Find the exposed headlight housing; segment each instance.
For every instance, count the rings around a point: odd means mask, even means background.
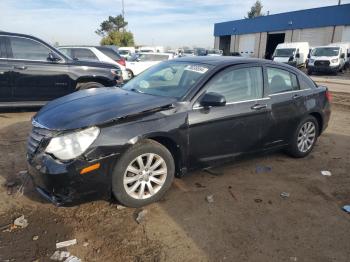
[[[332,59],[331,62],[334,63],[338,63],[339,59],[337,57],[336,59]]]
[[[88,148],[96,139],[100,133],[100,129],[97,127],[91,127],[86,129],[71,133],[60,135],[51,139],[48,145],[45,150],[46,153],[52,154],[59,159],[64,161],[73,159],[79,156],[85,152]]]

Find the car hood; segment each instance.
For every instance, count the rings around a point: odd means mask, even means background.
[[[290,57],[279,57],[275,56],[273,59],[273,61],[277,62],[286,63],[288,62]]]
[[[33,120],[38,124],[46,128],[59,131],[76,129],[96,125],[104,124],[117,119],[140,114],[148,113],[157,109],[161,110],[172,105],[177,100],[173,98],[161,97],[128,91],[118,88],[97,88],[79,91],[52,101],[42,108],[35,116]]]

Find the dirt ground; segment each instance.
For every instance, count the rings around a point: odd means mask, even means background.
[[[293,261],[327,261],[350,262],[350,216],[340,208],[350,202],[350,94],[334,94],[334,105],[329,128],[320,138],[312,154],[304,159],[293,159],[280,152],[251,156],[214,169],[210,172],[199,170],[181,179],[176,179],[173,186],[162,201],[143,208],[148,211],[142,224],[136,223],[135,217],[140,210],[128,208],[119,210],[115,204],[104,201],[98,201],[67,208],[58,208],[41,200],[30,184],[25,185],[24,195],[16,193],[17,187],[11,192],[5,186],[0,186],[0,227],[8,224],[21,215],[28,219],[29,225],[23,229],[18,228],[9,233],[6,226],[0,230],[0,261],[50,261],[49,257],[54,253],[56,242],[77,238],[77,244],[66,249],[84,261],[266,261],[270,262]],[[35,112],[0,112],[0,185],[4,184],[8,181],[20,181],[18,172],[25,169],[26,137],[30,128],[30,119]],[[256,166],[272,167],[270,172],[256,173]],[[326,177],[320,174],[321,169],[332,171],[332,176]],[[214,202],[209,203],[205,200],[208,195],[213,195]],[[283,192],[290,193],[289,197],[283,198],[279,195]],[[39,238],[33,241],[34,236]]]

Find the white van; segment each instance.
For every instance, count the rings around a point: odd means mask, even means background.
[[[273,61],[285,63],[298,67],[304,66],[309,52],[309,43],[307,42],[294,42],[292,43],[284,43],[278,44],[273,54]]]
[[[345,68],[349,68],[350,64],[350,42],[341,42],[332,44],[334,46],[341,46],[344,50],[345,48]]]
[[[348,49],[346,44],[337,43],[331,44],[327,46],[323,46],[315,47],[311,52],[309,56],[307,71],[309,75],[315,72],[331,72],[336,73],[343,70],[345,66],[346,62],[348,58]]]

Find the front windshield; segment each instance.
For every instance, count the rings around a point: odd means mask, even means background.
[[[339,47],[324,47],[320,48],[316,48],[312,50],[311,55],[314,56],[318,57],[319,56],[338,56],[339,52]]]
[[[274,56],[277,57],[288,57],[293,56],[296,49],[294,48],[283,48],[281,49],[276,49],[275,52]]]
[[[150,68],[131,80],[122,87],[122,89],[129,90],[136,92],[168,97],[181,98],[201,79],[207,74],[211,67],[211,66],[202,64],[185,62],[164,62]]]

